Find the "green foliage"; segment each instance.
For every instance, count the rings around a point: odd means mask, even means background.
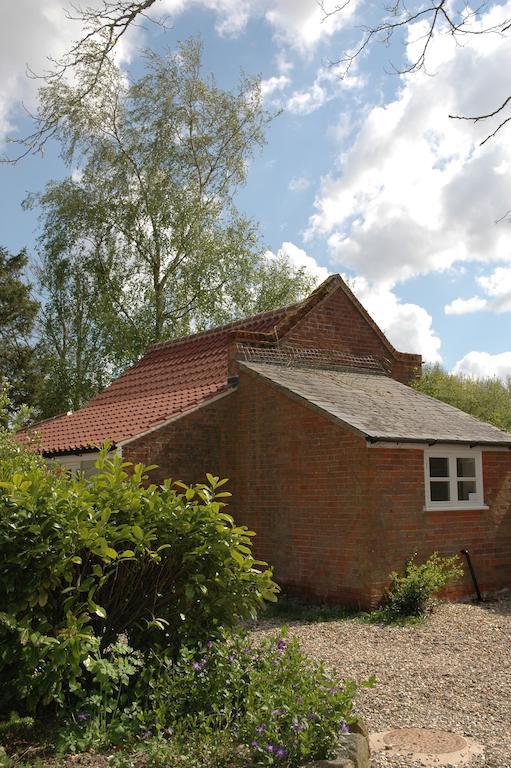
[[[94,280],[78,257],[69,254],[65,244],[60,239],[41,255],[42,264],[38,271],[40,289],[45,298],[40,314],[40,347],[46,370],[40,398],[39,410],[42,418],[78,408],[110,381],[110,374],[104,348],[105,335],[97,319],[97,298]]]
[[[194,765],[198,743],[211,744],[216,733],[228,736],[221,746],[224,758],[243,755],[259,765],[296,766],[307,760],[325,758],[334,754],[341,734],[355,721],[352,704],[359,685],[353,681],[337,681],[327,674],[320,663],[310,660],[301,653],[296,639],[287,642],[284,632],[254,646],[245,635],[226,633],[199,646],[182,646],[175,661],[154,652],[146,656],[144,669],[138,674],[134,653],[126,647],[118,672],[109,665],[119,665],[119,656],[106,664],[103,659],[96,662],[105,680],[101,680],[96,672],[94,693],[78,700],[74,726],[65,729],[63,743],[68,748],[97,748],[120,743],[147,742],[148,746],[143,750],[149,763],[157,765],[167,755],[182,754],[185,765]],[[123,673],[125,677],[123,693],[119,693]],[[133,683],[127,684],[130,675],[135,675]],[[371,679],[363,685],[373,685]],[[215,753],[220,765],[221,757]]]
[[[181,44],[174,54],[147,53],[142,77],[133,83],[107,58],[88,98],[77,98],[96,71],[93,58],[83,56],[73,86],[64,80],[50,81],[41,91],[41,117],[55,109],[66,115],[57,132],[66,162],[81,172],[58,182],[50,182],[41,194],[27,199],[26,205],[40,205],[43,232],[39,242],[42,258],[41,282],[47,299],[44,314],[44,341],[59,377],[52,383],[59,386],[48,410],[64,410],[67,390],[74,404],[88,396],[88,389],[98,387],[106,372],[117,373],[140,357],[150,344],[297,301],[313,287],[315,280],[302,269],[295,269],[284,255],[268,258],[255,224],[237,211],[233,201],[236,190],[245,183],[249,160],[265,142],[264,131],[272,116],[264,109],[259,79],[243,77],[236,92],[221,89],[212,77],[203,76],[201,45],[193,40]]]
[[[420,616],[424,614],[431,597],[447,585],[451,580],[461,577],[463,573],[460,560],[457,555],[449,557],[442,557],[435,551],[425,562],[419,565],[415,561],[415,554],[407,563],[403,575],[393,571],[390,575],[391,583],[386,593],[385,604],[383,610],[384,615],[390,618]]]
[[[424,367],[422,375],[413,385],[418,391],[448,403],[484,421],[491,423],[504,430],[511,431],[511,380],[504,383],[496,378],[473,379],[463,375],[448,373],[438,365]]]
[[[322,664],[303,655],[295,638],[288,642],[283,635],[266,640],[257,650],[246,692],[246,714],[241,729],[244,737],[243,742],[252,745],[256,764],[297,766],[307,761],[325,759],[333,757],[341,735],[355,719],[352,707],[358,684],[350,680],[337,681],[326,673]],[[361,683],[366,686],[371,686],[375,680],[371,679]]]
[[[9,413],[17,409],[23,404],[33,404],[37,398],[40,382],[40,378],[37,351],[32,339],[39,304],[31,297],[32,289],[23,276],[28,262],[26,251],[22,251],[16,255],[10,255],[5,248],[0,247],[0,383],[7,381],[11,383]]]
[[[124,463],[117,455],[110,461],[104,449],[97,464],[98,473],[89,480],[48,469],[40,458],[22,453],[6,439],[0,467],[0,663],[0,711],[16,706],[34,710],[39,703],[62,703],[82,686],[85,660],[94,657],[124,632],[135,649],[164,648],[175,654],[183,643],[193,643],[254,614],[265,600],[274,600],[277,588],[264,564],[254,560],[251,554],[251,531],[236,525],[232,517],[224,512],[224,482],[208,475],[207,483],[175,488],[167,480],[161,488],[146,484],[145,467]]]
[[[84,676],[80,687],[72,698],[72,709],[69,705],[66,712],[67,722],[60,735],[59,746],[62,752],[80,752],[90,748],[99,749],[113,745],[123,745],[142,733],[144,715],[137,701],[135,692],[136,676],[140,675],[145,666],[143,654],[139,651],[134,651],[122,637],[102,651],[98,648],[83,660]],[[137,686],[138,693],[141,686]]]
[[[263,619],[269,618],[287,622],[316,623],[334,621],[338,621],[360,617],[360,611],[353,607],[331,604],[313,604],[305,603],[294,598],[280,596],[278,602],[269,604],[264,609]]]
[[[22,717],[15,712],[11,712],[7,720],[0,720],[0,736],[16,732],[22,730],[30,729],[34,725],[34,721],[32,717]]]
[[[116,768],[246,768],[250,765],[249,750],[237,744],[230,731],[221,731],[204,724],[198,731],[176,728],[173,733],[172,738],[168,740],[150,739],[145,744],[141,744],[132,752],[121,752],[114,755],[110,764]]]

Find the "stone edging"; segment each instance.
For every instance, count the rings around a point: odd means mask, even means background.
[[[350,733],[343,735],[338,757],[331,760],[323,760],[311,762],[306,764],[306,768],[370,768],[370,756],[369,735],[368,730],[364,722],[360,720],[357,723],[351,726],[352,729]]]

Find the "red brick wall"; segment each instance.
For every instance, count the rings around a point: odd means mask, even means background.
[[[390,360],[392,367],[392,376],[406,384],[420,372],[421,359],[419,355],[404,356],[404,358],[395,359],[391,350],[386,346],[377,332],[360,311],[354,305],[342,289],[338,288],[321,302],[286,335],[286,343],[292,346],[300,346],[308,348],[322,348],[338,350],[358,355],[372,355]]]
[[[422,450],[370,448],[371,465],[374,531],[375,593],[381,592],[386,583],[386,576],[392,569],[401,570],[407,558],[414,552],[424,559],[435,550],[444,555],[457,554],[464,548],[470,552],[478,580],[483,591],[490,592],[511,586],[511,452],[483,451],[483,475],[484,497],[488,510],[464,510],[424,511],[424,467]],[[465,577],[458,583],[447,588],[446,594],[457,597],[473,595],[474,589],[464,559]]]
[[[231,390],[227,395],[173,422],[167,426],[152,432],[126,445],[123,449],[123,457],[134,463],[157,464],[158,468],[152,471],[150,477],[152,482],[159,483],[168,477],[191,484],[205,481],[206,471],[216,475],[227,476],[226,451],[225,443],[229,438],[228,422],[233,400],[237,394]]]
[[[367,587],[367,544],[368,520],[364,509],[367,451],[361,438],[341,429],[318,412],[278,391],[260,379],[242,371],[238,396],[238,426],[236,434],[236,455],[233,470],[235,496],[233,503],[236,518],[258,532],[255,541],[257,555],[274,565],[277,580],[289,591],[342,602],[359,602]]]
[[[233,494],[230,510],[237,520],[256,531],[255,554],[274,565],[276,579],[289,592],[299,592],[303,597],[371,606],[379,601],[391,570],[402,570],[406,559],[416,550],[422,558],[436,550],[444,554],[458,553],[464,547],[470,551],[483,590],[492,591],[511,585],[511,452],[483,452],[483,471],[487,511],[464,511],[424,512],[424,475],[422,450],[366,447],[365,440],[247,371],[241,371],[239,388],[231,394],[125,447],[126,459],[160,464],[152,479],[157,481],[169,476],[189,482],[201,481],[207,471],[231,479],[229,489]],[[450,593],[459,596],[474,593],[469,575]]]
[[[256,556],[274,565],[276,578],[287,590],[318,599],[360,604],[370,587],[367,544],[370,524],[365,508],[368,452],[363,439],[341,429],[318,412],[288,397],[249,373],[241,372],[239,389],[224,398],[125,446],[122,453],[126,460],[160,464],[151,474],[151,480],[158,482],[169,476],[189,483],[203,480],[206,472],[230,478],[229,489],[233,494],[230,510],[238,521],[256,531],[254,546]]]

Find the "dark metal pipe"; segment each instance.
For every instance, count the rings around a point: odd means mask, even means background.
[[[477,595],[477,599],[479,602],[482,601],[482,597],[473,565],[471,559],[470,554],[467,549],[462,549],[461,552],[465,557],[469,568],[475,590]]]

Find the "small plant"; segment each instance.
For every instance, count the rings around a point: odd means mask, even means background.
[[[132,752],[115,752],[108,764],[114,768],[246,768],[250,763],[250,752],[237,744],[229,731],[221,731],[205,726],[199,730],[193,731],[187,730],[177,730],[169,740],[165,740],[154,738],[142,743]]]
[[[83,664],[86,674],[76,693],[73,707],[68,710],[68,717],[60,734],[59,747],[62,752],[77,752],[92,748],[96,749],[111,745],[119,745],[132,740],[134,735],[144,733],[144,721],[143,714],[130,689],[134,687],[135,676],[139,676],[145,663],[142,654],[132,649],[124,637],[120,638],[101,653],[99,647],[84,660]]]
[[[327,759],[335,756],[340,737],[357,720],[353,710],[353,703],[359,684],[368,687],[373,686],[374,678],[359,682],[335,679],[325,671],[323,664],[303,655],[296,638],[288,640],[284,629],[282,634],[267,640],[255,651],[252,670],[246,692],[246,712],[242,728],[244,742],[252,746],[254,763],[263,766],[297,766],[308,761]]]
[[[29,717],[21,717],[15,712],[11,712],[8,719],[4,720],[0,720],[0,736],[30,729],[34,724],[33,718]]]
[[[337,680],[327,673],[322,664],[311,659],[301,653],[297,639],[288,640],[286,630],[256,646],[244,635],[226,635],[219,641],[211,641],[196,649],[182,649],[171,675],[162,677],[153,704],[158,720],[181,728],[188,724],[188,732],[228,731],[239,744],[251,754],[250,764],[296,766],[306,761],[334,756],[339,738],[356,719],[353,709],[353,702],[360,683],[349,680]],[[361,683],[370,687],[373,679]]]
[[[416,555],[412,556],[407,563],[403,574],[399,574],[395,571],[390,574],[391,583],[386,593],[385,602],[382,613],[392,620],[401,617],[418,617],[424,615],[431,597],[447,585],[450,581],[463,575],[463,570],[458,556],[442,557],[435,551],[425,562],[419,565],[415,561]]]

